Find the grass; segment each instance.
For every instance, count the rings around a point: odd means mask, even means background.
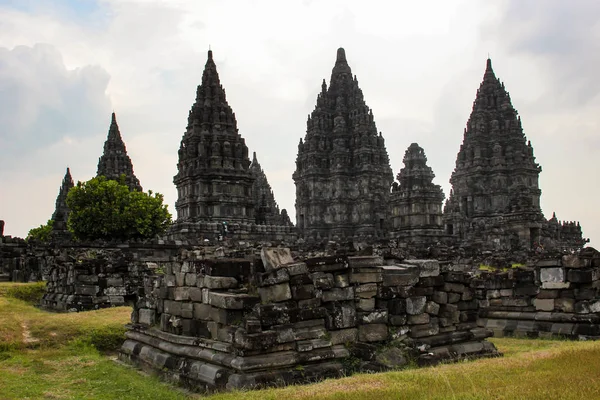
[[[130,309],[123,307],[82,313],[64,314],[46,313],[23,301],[5,297],[0,283],[0,399],[207,399],[211,400],[246,399],[341,399],[345,400],[378,399],[600,399],[600,342],[573,342],[558,340],[540,340],[505,338],[491,339],[506,357],[377,374],[360,374],[341,379],[329,380],[314,384],[256,391],[220,393],[209,396],[188,393],[160,382],[157,378],[142,374],[134,369],[114,362],[114,353],[102,353],[92,343],[93,332],[113,332],[114,336],[129,319]]]

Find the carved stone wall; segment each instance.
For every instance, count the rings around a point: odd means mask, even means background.
[[[195,390],[247,388],[307,381],[343,374],[349,359],[353,359],[362,370],[379,370],[404,365],[411,356],[421,365],[468,356],[498,355],[493,345],[484,341],[490,332],[477,327],[477,302],[464,277],[445,277],[436,261],[409,261],[399,264],[374,256],[350,257],[341,256],[308,259],[302,262],[294,261],[284,249],[263,251],[263,263],[246,260],[211,260],[189,257],[161,264],[165,275],[145,277],[143,293],[136,303],[127,339],[121,350],[121,358],[151,370],[160,372]],[[395,364],[390,366],[389,353],[382,354],[379,344],[395,342]]]

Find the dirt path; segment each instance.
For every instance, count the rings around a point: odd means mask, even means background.
[[[23,343],[27,344],[39,342],[39,339],[32,337],[31,333],[27,324],[24,320],[23,322],[21,322],[22,331]]]

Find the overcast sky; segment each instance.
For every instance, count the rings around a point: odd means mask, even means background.
[[[504,81],[543,170],[540,176],[543,212],[549,218],[554,210],[560,220],[581,220],[585,236],[600,246],[600,211],[595,202],[600,196],[598,113],[600,109],[600,2],[594,0],[421,1],[305,1],[63,0],[0,0],[0,218],[6,221],[5,234],[24,237],[30,229],[49,220],[66,166],[70,167],[75,181],[94,177],[113,109],[142,187],[163,193],[173,215],[176,192],[172,179],[176,172],[177,152],[206,59],[207,49],[211,46],[220,76],[250,152],[256,151],[280,205],[294,218],[295,187],[292,181],[298,142],[305,135],[307,115],[313,110],[323,77],[329,80],[338,47],[345,47],[347,58],[385,140],[395,176],[401,170],[404,151],[414,141],[422,146],[445,194],[449,194],[449,179],[489,53],[497,76]]]

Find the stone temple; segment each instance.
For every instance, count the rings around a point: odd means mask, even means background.
[[[259,163],[255,151],[250,168],[255,180],[252,189],[255,207],[255,223],[265,225],[274,225],[293,226],[285,209],[280,210],[275,198],[271,187],[264,171]]]
[[[185,239],[214,238],[219,234],[225,236],[237,233],[239,238],[244,236],[257,238],[266,237],[272,234],[279,236],[292,233],[292,227],[283,225],[281,216],[269,188],[265,190],[265,204],[255,203],[256,199],[253,193],[256,176],[259,166],[252,170],[245,141],[239,132],[235,115],[227,101],[225,91],[221,84],[212,53],[209,49],[201,83],[196,90],[196,100],[189,113],[187,127],[182,139],[179,151],[178,172],[173,179],[179,193],[176,203],[177,218],[170,232],[171,237]],[[257,222],[257,209],[262,211]],[[268,185],[265,178],[260,187]],[[269,223],[267,227],[257,227]]]
[[[55,210],[51,218],[53,222],[52,231],[52,235],[55,237],[68,237],[70,235],[67,229],[67,222],[69,214],[69,209],[66,202],[68,192],[74,185],[69,168],[67,168],[66,172],[61,185],[56,201]]]
[[[326,239],[379,238],[385,236],[387,230],[386,219],[388,215],[388,199],[393,177],[383,135],[377,131],[372,111],[366,104],[357,80],[347,62],[344,49],[337,50],[337,57],[331,76],[329,88],[324,79],[314,111],[308,116],[306,136],[299,144],[295,170],[293,177],[296,187],[296,220],[299,234],[308,239]]]
[[[520,117],[511,102],[510,96],[502,82],[495,76],[490,58],[488,58],[483,80],[478,90],[471,114],[464,132],[464,139],[457,156],[456,166],[451,178],[452,190],[444,208],[444,218],[447,234],[461,244],[477,246],[492,245],[497,248],[532,248],[544,243],[551,244],[546,220],[540,207],[539,173],[543,170],[535,160],[531,143],[524,135]],[[564,245],[580,247],[584,242],[577,243],[570,241]]]
[[[125,183],[129,186],[130,190],[134,190],[143,191],[138,179],[134,174],[132,162],[127,153],[126,147],[121,135],[116,119],[115,113],[113,112],[107,139],[104,144],[104,153],[99,159],[97,171],[97,176],[104,176],[108,179],[113,180],[119,180],[121,175],[125,175]]]
[[[390,199],[391,223],[391,237],[409,240],[416,243],[424,243],[433,242],[440,239],[443,234],[442,211],[442,203],[445,196],[440,186],[433,183],[434,174],[432,170],[427,164],[427,158],[423,149],[416,143],[412,143],[406,151],[403,160],[404,166],[397,176],[398,182],[394,182]]]

